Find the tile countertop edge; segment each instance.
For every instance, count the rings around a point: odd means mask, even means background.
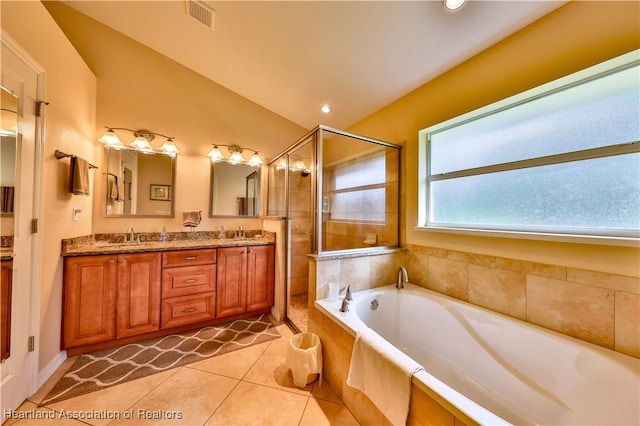
[[[228,238],[220,239],[171,240],[166,242],[154,241],[147,241],[139,243],[110,243],[102,241],[96,241],[93,235],[62,240],[61,256],[65,257],[95,255],[136,253],[162,251],[216,248],[229,247],[270,245],[275,244],[275,235],[264,231],[263,236],[259,238],[255,237],[240,239]]]

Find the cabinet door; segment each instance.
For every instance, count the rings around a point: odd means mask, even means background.
[[[274,246],[254,246],[248,248],[247,283],[247,311],[266,309],[273,306],[274,294]]]
[[[217,270],[217,282],[216,318],[242,313],[246,311],[247,255],[247,247],[230,247],[218,249]]]
[[[118,275],[116,336],[120,338],[160,330],[160,299],[161,287],[160,283],[161,271],[161,253],[147,253],[125,254],[118,255]]]
[[[91,344],[115,339],[115,318],[117,269],[116,256],[110,255],[108,256],[89,256],[65,258],[63,301],[63,347],[67,348],[87,344]]]

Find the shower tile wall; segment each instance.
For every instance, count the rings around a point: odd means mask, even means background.
[[[311,175],[304,176],[298,172],[291,172],[289,193],[290,199],[290,210],[289,215],[292,219],[290,244],[291,262],[291,268],[289,272],[289,287],[290,295],[295,295],[308,292],[308,263],[307,254],[311,253],[312,224]]]

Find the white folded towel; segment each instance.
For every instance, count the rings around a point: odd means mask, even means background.
[[[357,332],[347,380],[347,384],[363,392],[381,411],[393,425],[405,425],[409,411],[411,391],[411,376],[424,368],[396,348],[369,328],[367,329]]]

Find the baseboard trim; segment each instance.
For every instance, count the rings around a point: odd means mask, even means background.
[[[44,385],[44,384],[55,372],[64,362],[67,358],[67,354],[66,351],[60,351],[38,374],[38,389]]]

